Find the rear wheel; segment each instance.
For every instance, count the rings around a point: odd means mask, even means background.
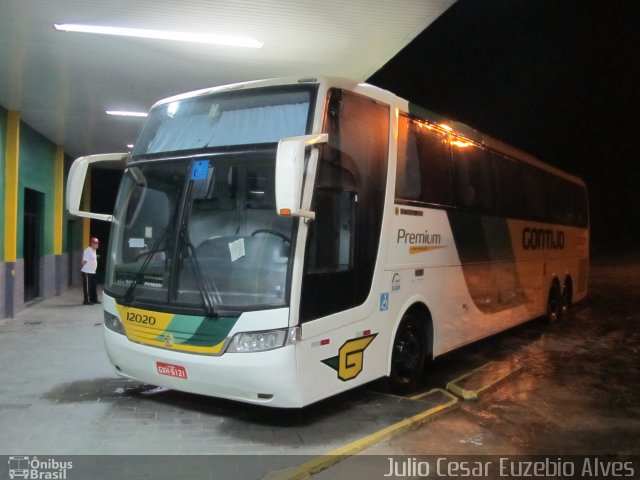
[[[567,277],[562,288],[562,315],[568,314],[568,311],[572,304],[572,299],[573,295],[572,290],[573,290],[571,277]]]
[[[421,378],[427,354],[427,344],[424,327],[417,318],[410,314],[405,314],[396,333],[393,348],[391,364],[391,371],[389,379],[390,386],[393,391],[399,393],[404,393],[415,387],[419,382]]]
[[[563,298],[559,283],[555,280],[552,284],[549,290],[547,305],[547,310],[546,317],[548,322],[552,324],[557,322],[561,319],[563,310]]]

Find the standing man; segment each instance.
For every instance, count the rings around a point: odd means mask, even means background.
[[[97,255],[96,251],[99,246],[99,239],[93,236],[90,240],[90,246],[85,249],[83,253],[81,270],[83,283],[84,305],[100,304],[97,297],[96,280],[95,275],[97,268]]]

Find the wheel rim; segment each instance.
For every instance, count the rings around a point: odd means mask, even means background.
[[[394,369],[400,377],[405,377],[408,381],[420,366],[422,353],[422,346],[419,338],[416,332],[411,328],[404,328],[397,340],[394,349]]]

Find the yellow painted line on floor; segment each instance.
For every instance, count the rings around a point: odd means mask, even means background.
[[[459,398],[444,390],[438,388],[434,388],[434,389],[409,397],[412,400],[421,400],[428,396],[436,393],[436,392],[444,395],[452,400],[454,405]]]
[[[437,405],[406,419],[391,425],[369,435],[333,450],[321,456],[315,458],[299,466],[268,474],[262,480],[303,480],[332,466],[349,457],[354,455],[386,438],[396,435],[413,426],[417,425],[450,408],[458,403],[458,398],[441,389],[434,389],[417,396],[423,398],[430,394],[443,394],[450,400],[445,403]]]
[[[507,362],[490,362],[469,372],[449,382],[446,387],[450,392],[465,400],[476,400],[479,394],[517,372],[523,368],[519,365]]]

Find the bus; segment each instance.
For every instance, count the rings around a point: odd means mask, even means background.
[[[585,182],[463,124],[451,121],[372,85],[336,78],[296,78],[232,84],[172,97],[153,105],[131,153],[81,157],[71,166],[66,201],[71,214],[112,222],[103,296],[105,348],[117,375],[170,389],[276,407],[298,408],[386,376],[389,387],[402,392],[417,386],[429,359],[541,316],[557,322],[571,304],[586,298],[589,263],[589,223]],[[119,163],[125,165],[113,213],[96,213],[79,210],[87,169]]]

